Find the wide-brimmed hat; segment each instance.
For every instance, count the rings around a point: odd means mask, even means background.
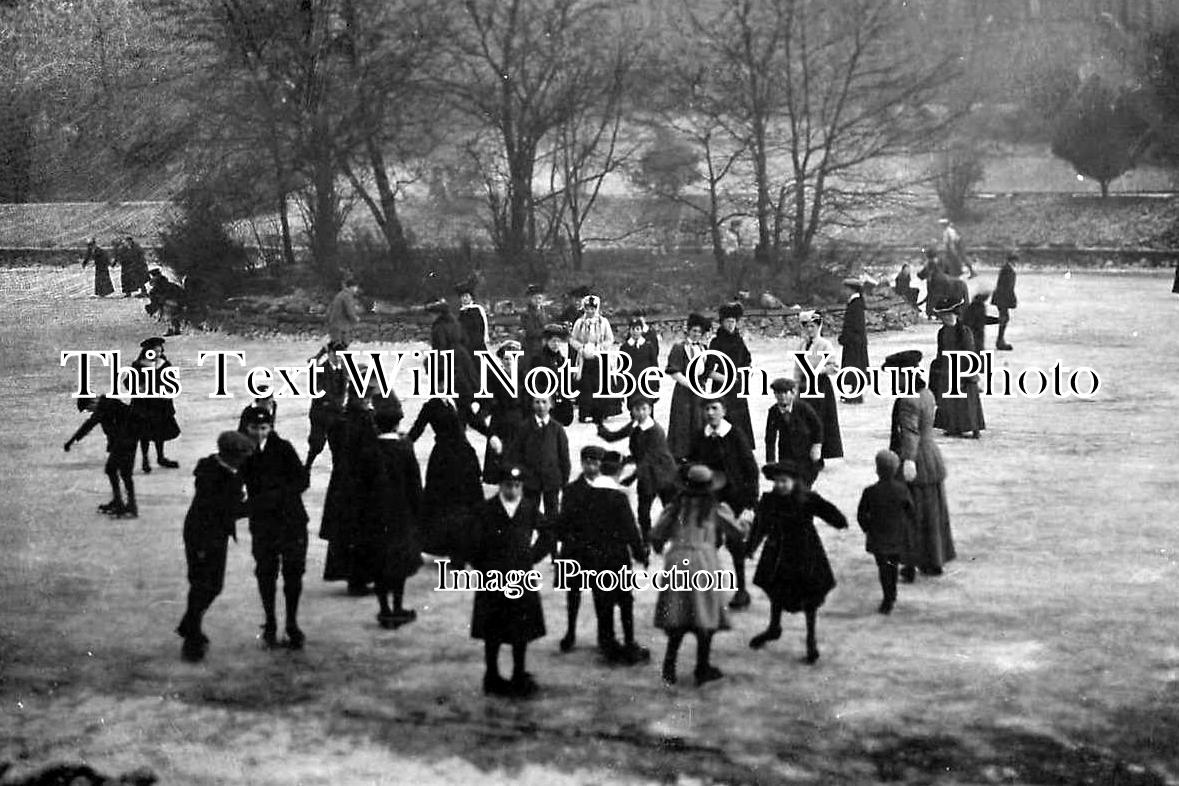
[[[709,493],[718,489],[717,480],[717,474],[707,466],[702,464],[685,464],[681,471],[681,479],[684,489],[688,493]]]
[[[744,311],[743,306],[739,303],[729,303],[720,307],[718,311],[718,319],[722,321],[726,319],[738,319],[742,318]]]
[[[563,339],[569,337],[569,330],[564,324],[558,323],[549,323],[544,326],[543,331],[543,336],[545,340],[555,337]]]
[[[796,479],[801,479],[804,475],[804,471],[801,465],[797,462],[791,459],[784,459],[777,462],[771,463],[763,466],[762,471],[763,476],[768,480],[773,480],[778,477],[785,475],[792,477]]]
[[[815,309],[801,311],[798,316],[800,325],[805,325],[815,323],[822,324],[823,320],[823,314],[821,310]]]
[[[916,367],[920,365],[922,358],[921,350],[911,349],[894,353],[887,356],[882,364],[882,368],[897,368]]]
[[[936,315],[940,315],[954,313],[965,303],[960,297],[952,296],[947,296],[940,299],[934,307],[933,312]]]
[[[690,330],[694,327],[699,327],[705,333],[709,332],[712,326],[711,319],[700,314],[696,313],[690,313],[687,319],[687,329]]]
[[[158,336],[152,336],[140,342],[140,348],[144,350],[158,348],[162,348],[166,343],[165,338]]]

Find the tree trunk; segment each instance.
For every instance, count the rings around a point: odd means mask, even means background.
[[[758,241],[756,255],[759,262],[768,263],[772,261],[772,235],[770,222],[771,202],[769,194],[768,169],[764,121],[757,117],[754,121],[754,171],[757,195],[758,233]]]
[[[1099,184],[1101,193],[1101,197],[1103,200],[1109,197],[1109,185],[1110,181],[1106,179],[1101,179],[1103,180],[1099,180]]]
[[[281,237],[283,259],[286,266],[290,267],[294,265],[295,260],[291,235],[289,217],[289,211],[287,201],[287,195],[284,193],[279,193],[279,213]]]
[[[395,192],[389,179],[382,151],[371,138],[366,142],[377,188],[382,215],[380,226],[387,243],[391,260],[395,267],[399,267],[405,260],[408,254],[408,244],[405,239],[404,230],[399,217]]]

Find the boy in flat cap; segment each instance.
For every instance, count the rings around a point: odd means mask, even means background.
[[[208,640],[201,628],[203,616],[222,590],[225,576],[228,542],[230,538],[236,541],[236,520],[247,515],[243,494],[243,481],[239,473],[240,467],[254,450],[254,443],[248,437],[235,431],[225,431],[217,438],[217,452],[200,460],[195,469],[195,494],[184,521],[183,535],[189,587],[186,612],[175,632],[183,638],[182,657],[190,661],[202,660],[207,650]]]
[[[777,378],[770,385],[775,398],[775,405],[768,410],[765,431],[766,457],[767,463],[772,464],[779,459],[794,461],[804,468],[803,480],[808,488],[812,486],[823,465],[822,453],[823,427],[820,417],[808,403],[798,398],[796,381],[789,378]]]
[[[580,455],[582,473],[563,489],[560,514],[553,532],[560,544],[558,555],[560,559],[575,561],[584,567],[588,565],[590,557],[589,549],[599,522],[598,512],[593,507],[592,483],[601,473],[601,463],[606,451],[598,445],[588,445],[582,448]],[[572,580],[566,591],[567,629],[559,645],[561,652],[570,652],[576,644],[576,633],[583,583],[581,577]]]
[[[875,557],[883,596],[878,612],[888,615],[896,604],[899,567],[908,534],[915,526],[914,517],[915,509],[911,495],[905,483],[897,477],[901,459],[889,449],[883,449],[876,454],[875,460],[878,482],[864,489],[858,506],[857,519],[866,536],[866,550]]]
[[[276,598],[278,577],[281,570],[284,588],[287,642],[290,649],[302,649],[306,637],[298,626],[297,617],[308,543],[308,518],[301,496],[309,484],[308,472],[291,443],[274,433],[272,419],[263,410],[252,413],[247,426],[248,435],[255,442],[255,450],[243,464],[240,471],[248,494],[248,513],[256,577],[265,618],[262,628],[262,641],[268,648],[277,644]]]
[[[80,441],[96,426],[101,426],[107,439],[107,459],[104,470],[112,488],[112,499],[98,508],[100,512],[120,518],[137,518],[137,507],[132,474],[138,439],[136,423],[129,406],[120,400],[100,396],[96,398],[77,398],[76,402],[79,412],[89,412],[90,416],[64,445],[65,452],[69,452],[74,443]],[[121,480],[126,493],[126,503],[120,491]]]

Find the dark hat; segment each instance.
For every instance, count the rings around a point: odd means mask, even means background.
[[[601,300],[599,296],[593,294],[584,295],[582,302],[582,308],[599,308],[601,304]]]
[[[784,377],[780,377],[772,381],[770,385],[771,392],[785,392],[795,390],[797,386],[795,381],[792,379]]]
[[[326,349],[329,351],[337,351],[335,352],[346,350],[349,345],[348,342],[332,340],[328,342]]]
[[[922,358],[922,353],[918,350],[913,349],[902,351],[888,355],[882,364],[882,368],[897,368],[916,367],[920,365]]]
[[[501,475],[500,484],[511,483],[523,483],[526,475],[525,469],[521,466],[512,462],[501,467]]]
[[[1019,257],[1018,253],[1014,251],[1011,251],[1006,254],[1006,261],[1018,261]]]
[[[436,313],[449,313],[449,305],[442,297],[434,297],[426,302],[424,307],[427,312]]]
[[[763,476],[767,479],[772,481],[777,477],[785,475],[798,479],[802,478],[804,474],[803,469],[799,463],[790,459],[783,460],[765,465],[762,469]]]
[[[166,343],[164,337],[154,336],[141,341],[140,346],[142,350],[152,349],[158,347],[163,347],[165,343]]]
[[[217,452],[225,456],[242,457],[250,455],[255,449],[255,443],[244,435],[236,431],[224,431],[217,437]]]
[[[991,291],[986,289],[981,289],[973,295],[972,300],[974,302],[978,302],[985,303],[991,296]]]
[[[614,464],[620,466],[624,463],[624,458],[620,452],[612,450],[604,452],[601,461],[605,464]]]
[[[641,314],[631,315],[628,324],[629,327],[641,327],[646,328],[646,320]]]
[[[508,339],[501,344],[496,351],[496,355],[501,358],[508,352],[513,351],[521,351],[522,349],[520,342],[512,339]]]
[[[922,252],[927,258],[934,259],[937,257],[937,250],[932,247],[922,247]]]
[[[582,285],[570,290],[565,294],[569,298],[578,298],[576,299],[584,298],[590,295],[592,291],[590,287],[586,285]]]
[[[469,294],[474,295],[477,284],[477,278],[473,275],[455,284],[454,289],[455,293],[460,295],[465,294]]]
[[[162,275],[162,271],[158,268],[150,268],[148,272],[150,277],[156,277]]]
[[[91,397],[80,397],[75,400],[77,408],[79,412],[87,410],[87,408],[95,399]]]
[[[628,409],[632,409],[636,406],[642,404],[646,404],[652,407],[655,405],[655,400],[649,397],[637,394],[630,397],[627,404]]]
[[[582,460],[590,460],[601,461],[606,454],[606,450],[600,446],[594,445],[587,445],[581,449],[580,456]]]
[[[739,303],[729,303],[720,307],[718,313],[718,318],[722,321],[726,319],[740,319],[744,314],[743,306]]]
[[[244,414],[245,425],[260,425],[264,424],[273,425],[274,419],[274,415],[270,410],[256,407],[249,407]]]
[[[532,283],[527,286],[526,291],[527,296],[544,293],[545,290],[542,284]]]
[[[933,309],[933,313],[938,315],[956,312],[963,304],[963,299],[953,296],[946,296],[939,300]]]
[[[694,327],[700,327],[702,331],[706,333],[711,330],[712,324],[710,319],[697,313],[690,313],[687,319],[687,329],[691,329]]]
[[[563,338],[567,338],[569,334],[568,328],[564,325],[559,323],[549,323],[544,326],[543,335],[546,340],[553,337]]]

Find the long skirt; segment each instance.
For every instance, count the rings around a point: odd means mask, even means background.
[[[841,458],[844,454],[840,430],[836,396],[830,375],[823,374],[818,377],[818,385],[822,398],[810,398],[802,395],[800,399],[810,405],[818,415],[823,427],[823,440],[821,454],[822,458]]]
[[[103,297],[112,293],[114,289],[109,272],[109,268],[105,267],[100,267],[96,265],[94,275],[94,293],[96,296]]]
[[[903,562],[907,565],[925,568],[939,568],[956,557],[952,536],[947,502],[943,483],[929,484],[909,484],[915,507],[914,527],[909,533],[906,553]]]
[[[582,362],[582,371],[578,386],[578,417],[583,420],[588,419],[598,420],[622,413],[622,398],[600,396],[596,394],[601,389],[604,372],[601,358],[584,358]]]
[[[964,398],[949,398],[944,393],[940,395],[934,421],[934,427],[954,434],[985,430],[986,426],[977,382],[968,382],[963,385]]]
[[[678,590],[669,588],[661,592],[657,601],[654,626],[670,632],[708,632],[730,629],[721,592],[717,590]],[[707,572],[715,576],[720,564],[715,551],[686,547],[673,547],[665,556],[665,570],[675,568],[686,571],[693,576],[700,572]],[[690,578],[687,586],[691,586]]]

